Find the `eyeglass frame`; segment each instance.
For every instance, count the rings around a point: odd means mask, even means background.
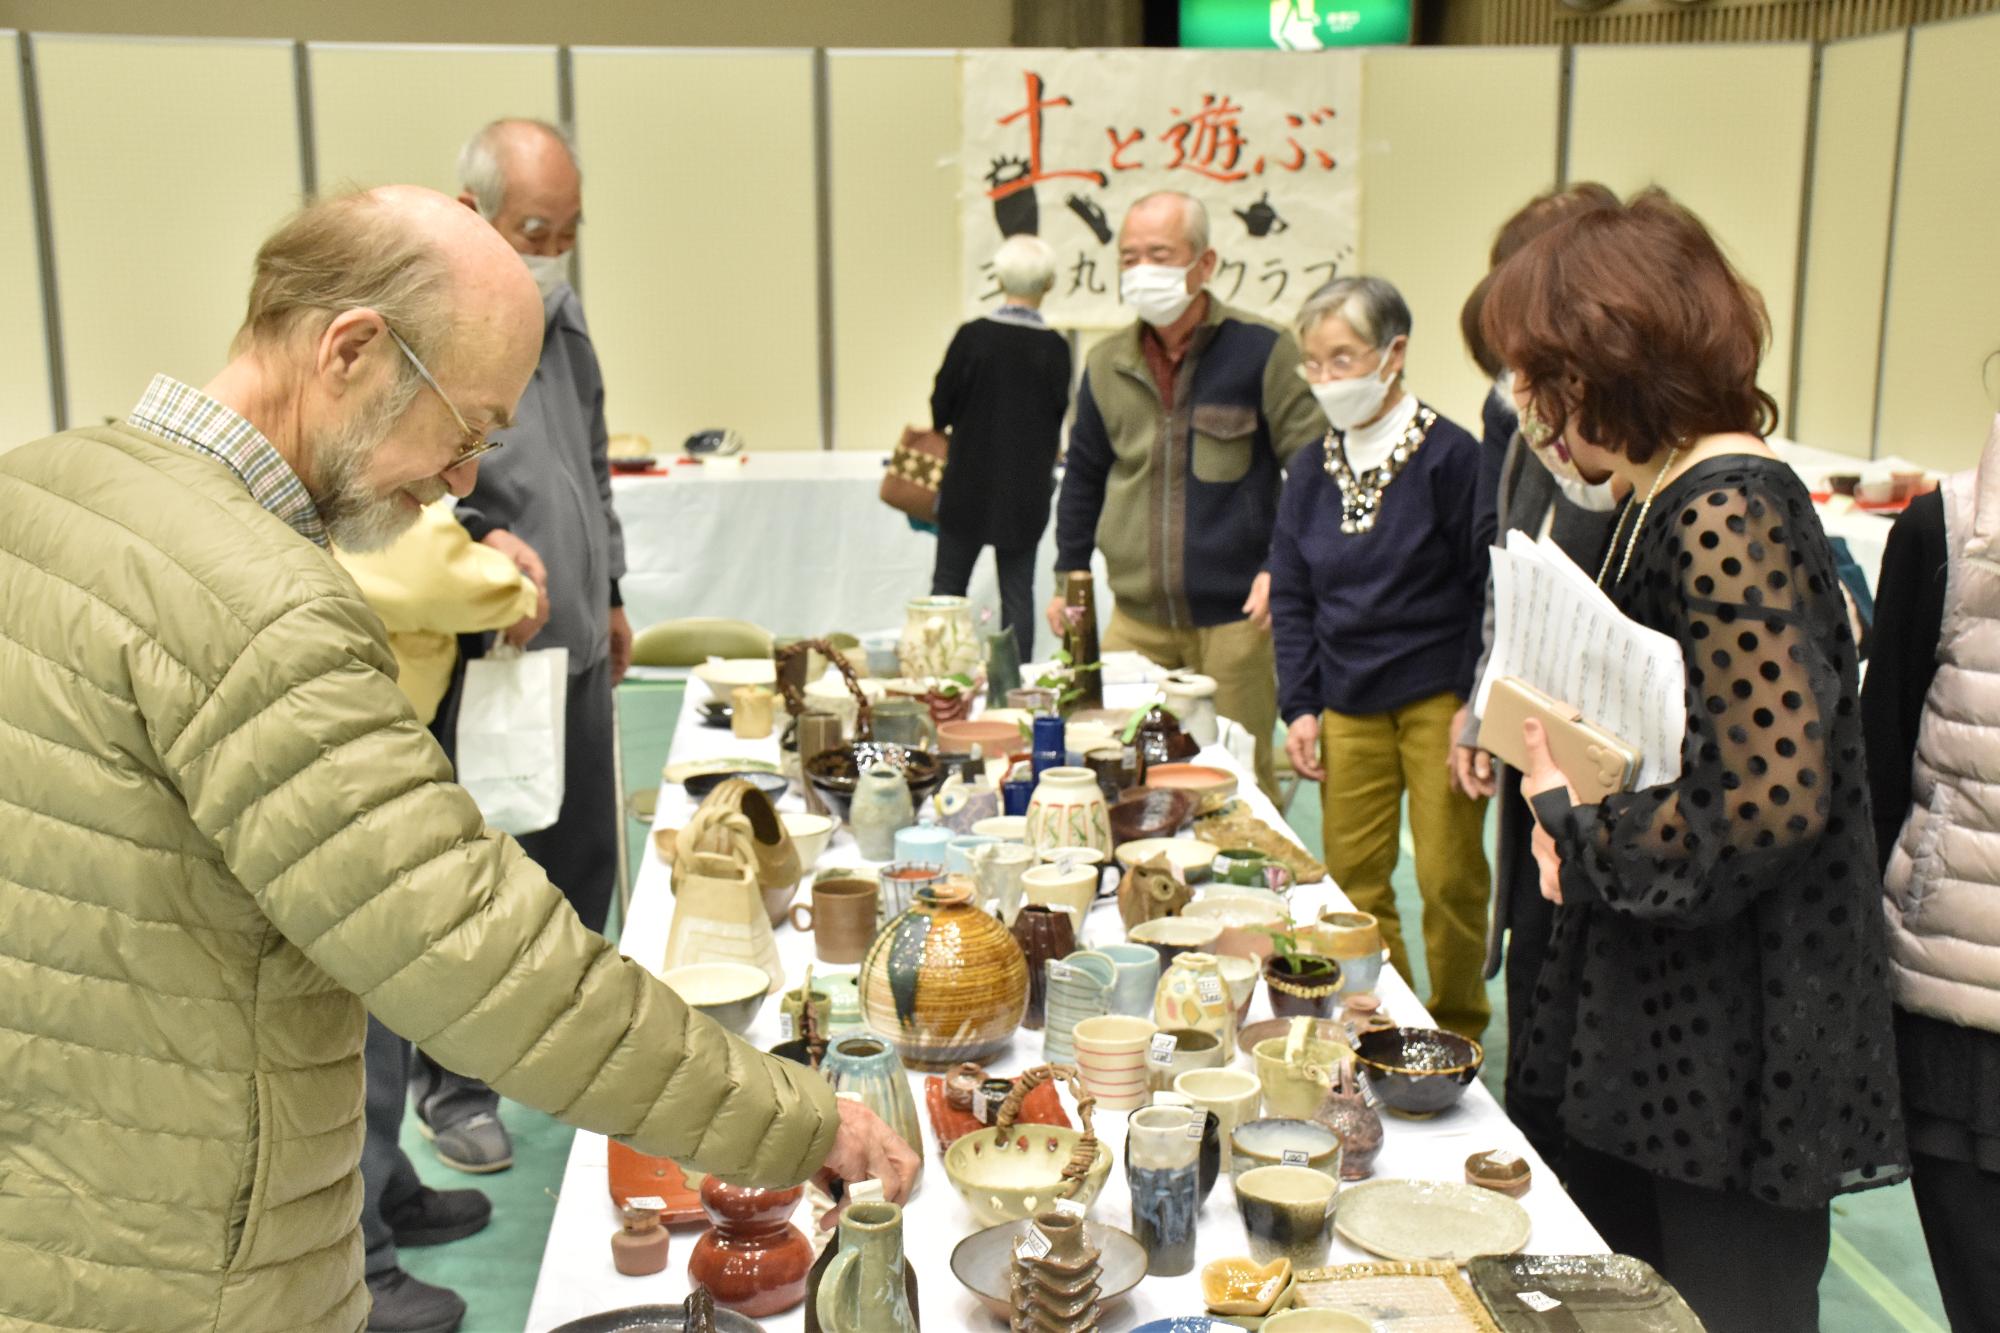
[[[440,472],[448,472],[501,447],[505,442],[474,430],[453,403],[434,376],[402,337],[384,322],[384,328],[424,382],[445,405],[468,442],[462,444],[451,460]]]

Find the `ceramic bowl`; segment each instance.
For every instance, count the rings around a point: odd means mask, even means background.
[[[995,1131],[983,1129],[959,1137],[944,1153],[945,1172],[982,1226],[990,1227],[1030,1217],[1053,1206],[1063,1187],[1062,1171],[1075,1152],[1082,1137],[1081,1130],[1039,1125],[1017,1125],[1009,1139],[995,1143]],[[1100,1141],[1095,1158],[1072,1197],[1087,1208],[1095,1201],[1108,1179],[1113,1155]]]
[[[1274,948],[1271,932],[1285,929],[1287,921],[1285,910],[1255,899],[1232,894],[1206,896],[1187,905],[1181,912],[1184,918],[1213,921],[1223,928],[1215,947],[1215,953],[1256,959],[1260,963],[1270,956]]]
[[[1336,1132],[1314,1120],[1274,1117],[1250,1121],[1238,1126],[1232,1136],[1232,1181],[1248,1170],[1263,1166],[1303,1165],[1338,1179],[1341,1162],[1342,1142]]]
[[[1005,1322],[1012,1317],[1011,1280],[1014,1244],[1025,1234],[1030,1220],[1025,1218],[982,1229],[959,1243],[952,1252],[951,1265],[954,1275],[998,1318]],[[1148,1274],[1148,1258],[1141,1244],[1126,1231],[1087,1219],[1084,1224],[1085,1239],[1099,1251],[1098,1301],[1105,1310],[1124,1297]]]
[[[1174,1051],[1164,1062],[1149,1058],[1146,1066],[1150,1083],[1155,1092],[1171,1088],[1175,1077],[1190,1070],[1220,1067],[1225,1063],[1220,1040],[1214,1033],[1188,1028],[1161,1029],[1175,1038]]]
[[[987,757],[1024,752],[1028,749],[1028,743],[1017,726],[1010,722],[983,717],[938,723],[937,731],[940,749],[947,754],[969,754],[976,745]]]
[[[1026,834],[1026,816],[1014,816],[1000,815],[979,820],[972,824],[971,831],[974,835],[994,838],[1003,842],[1025,843]]]
[[[829,844],[837,824],[830,816],[801,811],[779,811],[780,820],[797,851],[801,865],[809,874]]]
[[[1274,1314],[1263,1322],[1260,1333],[1373,1333],[1378,1325],[1367,1316],[1350,1311],[1321,1307],[1291,1309]]]
[[[1219,955],[1217,959],[1218,969],[1235,1010],[1237,1023],[1241,1028],[1256,992],[1258,979],[1261,975],[1261,967],[1257,959],[1233,955]]]
[[[1868,504],[1889,504],[1896,498],[1896,486],[1893,479],[1860,480],[1853,492],[1855,499]]]
[[[857,742],[851,745],[822,752],[805,762],[805,776],[835,816],[844,821],[848,820],[860,771],[880,761],[901,771],[909,788],[913,806],[920,807],[942,783],[944,774],[939,760],[928,752],[889,743]]]
[[[1152,764],[1146,769],[1145,786],[1185,790],[1200,798],[1227,799],[1238,791],[1238,779],[1234,774],[1223,768],[1187,763]]]
[[[687,1326],[687,1311],[684,1303],[630,1306],[582,1317],[553,1328],[549,1333],[683,1333]],[[761,1333],[764,1325],[746,1316],[718,1306],[713,1310],[716,1333]]]
[[[790,783],[781,773],[762,771],[732,771],[724,770],[704,773],[688,777],[682,785],[690,800],[698,804],[723,782],[731,778],[740,778],[760,791],[774,802],[787,793]]]
[[[1061,908],[1071,916],[1074,935],[1081,939],[1084,919],[1095,899],[1099,876],[1096,867],[1077,860],[1068,870],[1053,864],[1037,865],[1024,871],[1021,878],[1026,902]]]
[[[1120,843],[1114,847],[1114,858],[1125,869],[1164,854],[1171,864],[1181,870],[1185,880],[1191,884],[1200,882],[1207,877],[1217,851],[1213,845],[1197,839],[1173,837],[1159,837]]]
[[[1332,1216],[1339,1187],[1338,1179],[1305,1167],[1280,1165],[1254,1168],[1234,1177],[1236,1200],[1248,1235],[1251,1257],[1261,1262],[1287,1257],[1297,1269],[1325,1264],[1333,1236]]]
[[[1479,1043],[1442,1029],[1391,1027],[1363,1034],[1355,1043],[1356,1061],[1368,1071],[1371,1085],[1384,1104],[1405,1115],[1422,1117],[1436,1114],[1456,1103],[1475,1079],[1484,1057]]]
[[[705,1014],[736,1035],[743,1034],[755,1017],[771,988],[770,976],[760,967],[731,962],[710,962],[677,967],[661,973],[661,980],[690,1006]]]
[[[1223,931],[1220,923],[1183,917],[1161,917],[1133,927],[1126,933],[1129,941],[1151,945],[1160,955],[1163,973],[1180,954],[1191,951],[1212,952]]]
[[[1235,1316],[1263,1316],[1271,1311],[1292,1281],[1293,1271],[1290,1260],[1281,1256],[1263,1265],[1241,1256],[1214,1260],[1204,1266],[1200,1273],[1204,1300],[1210,1313]]]
[[[1128,791],[1109,807],[1108,816],[1115,845],[1157,838],[1170,838],[1182,828],[1192,816],[1197,801],[1195,797],[1183,790],[1140,787]]]
[[[714,696],[726,700],[735,688],[743,686],[776,686],[776,669],[774,660],[769,657],[755,658],[723,659],[700,664],[692,667],[690,674],[705,685]]]

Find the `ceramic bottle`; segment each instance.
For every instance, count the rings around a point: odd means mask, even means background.
[[[1370,1106],[1355,1077],[1351,1062],[1343,1061],[1336,1073],[1336,1081],[1313,1118],[1334,1131],[1342,1142],[1341,1177],[1345,1182],[1365,1179],[1371,1174],[1373,1161],[1383,1144],[1384,1129],[1378,1112]]]
[[[776,1191],[728,1185],[712,1176],[703,1181],[699,1197],[713,1227],[697,1241],[688,1264],[688,1277],[711,1292],[717,1303],[755,1319],[792,1308],[804,1300],[808,1274],[815,1258],[810,1242],[789,1220],[803,1196],[803,1186]]]
[[[1132,1211],[1133,1233],[1147,1252],[1149,1276],[1174,1276],[1190,1272],[1194,1266],[1197,1216],[1200,1206],[1199,1165],[1205,1114],[1192,1107],[1150,1106],[1134,1111],[1129,1119],[1125,1164]]]
[[[1082,1219],[1066,1213],[1048,1212],[1039,1214],[1016,1247],[1010,1281],[1013,1312],[1012,1329],[1061,1333],[1089,1333],[1099,1328],[1101,1263],[1099,1249],[1090,1243]]]
[[[1030,904],[1020,908],[1011,933],[1024,954],[1029,970],[1029,991],[1027,1008],[1021,1026],[1030,1031],[1041,1030],[1044,1024],[1047,995],[1046,963],[1051,959],[1063,959],[1077,947],[1069,913],[1061,908],[1043,904]]]
[[[1063,644],[1069,654],[1074,675],[1072,688],[1078,692],[1075,707],[1082,709],[1102,708],[1104,703],[1099,634],[1094,599],[1093,575],[1087,570],[1068,571],[1064,591],[1066,631]]]
[[[1154,1021],[1161,1029],[1192,1028],[1214,1034],[1220,1043],[1225,1064],[1235,1057],[1235,1015],[1215,955],[1190,950],[1177,956],[1160,981],[1154,1004]]]
[[[677,857],[673,872],[676,891],[664,964],[668,968],[704,962],[737,961],[759,967],[771,977],[774,989],[782,990],[786,981],[769,918],[750,866],[737,858],[707,851]]]
[[[970,885],[950,878],[916,892],[912,907],[886,924],[862,961],[859,987],[867,1025],[894,1044],[906,1065],[928,1071],[942,1071],[962,1062],[987,1060],[1003,1051],[1022,1022],[1028,999],[1027,967],[1021,949],[1002,924],[973,905]]]
[[[878,763],[865,770],[859,777],[850,809],[849,822],[862,856],[872,861],[887,862],[894,856],[894,833],[916,821],[907,783],[897,769],[887,763]]]
[[[622,1209],[622,1228],[611,1236],[614,1267],[621,1275],[642,1276],[663,1271],[668,1258],[669,1234],[663,1225],[659,1208],[640,1206],[639,1201],[632,1201]],[[646,1199],[647,1204],[662,1202],[655,1199]]]
[[[1217,683],[1212,677],[1190,673],[1174,673],[1165,679],[1161,686],[1167,706],[1179,719],[1183,728],[1200,746],[1215,745],[1219,739],[1219,722],[1215,702]]]
[[[1021,684],[1021,663],[1018,640],[1010,628],[986,636],[986,658],[989,706],[997,708],[1003,706],[1009,691],[1019,688]]]
[[[925,1150],[909,1078],[898,1055],[886,1042],[869,1034],[851,1034],[831,1041],[822,1060],[821,1072],[837,1093],[854,1093],[908,1144],[921,1162]]]
[[[850,1206],[840,1225],[839,1248],[819,1279],[813,1302],[818,1327],[825,1333],[917,1333],[919,1325],[909,1297],[910,1274],[904,1256],[901,1207],[885,1202],[858,1202]]]

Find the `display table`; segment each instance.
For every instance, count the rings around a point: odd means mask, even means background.
[[[607,1191],[607,1141],[601,1136],[581,1131],[575,1136],[527,1324],[530,1333],[540,1333],[587,1314],[642,1303],[680,1301],[688,1290],[686,1265],[700,1227],[676,1227],[666,1271],[646,1278],[622,1278],[612,1266],[608,1239],[619,1223]],[[1475,1083],[1457,1106],[1426,1122],[1383,1113],[1385,1140],[1373,1176],[1461,1181],[1466,1156],[1484,1149],[1510,1148],[1531,1161],[1536,1183],[1521,1201],[1534,1223],[1526,1251],[1537,1253],[1601,1253],[1606,1247],[1482,1084]],[[980,1227],[946,1176],[923,1106],[921,1074],[910,1074],[925,1132],[925,1170],[918,1190],[906,1207],[904,1241],[921,1283],[922,1309],[927,1329],[992,1329],[1003,1328],[953,1276],[948,1265],[953,1247]],[[1194,1272],[1180,1277],[1149,1277],[1109,1312],[1104,1328],[1119,1331],[1156,1317],[1203,1311],[1198,1268],[1209,1259],[1248,1253],[1246,1236],[1228,1180],[1219,1180],[1199,1217],[1199,1261]],[[659,972],[673,907],[668,874],[649,842],[620,946],[626,954]],[[670,752],[671,761],[730,756],[777,759],[775,739],[746,742],[699,724],[694,707],[710,697],[704,684],[690,680]],[[1130,1208],[1122,1167],[1126,1114],[1098,1110],[1094,1122],[1114,1161],[1107,1185],[1088,1213],[1092,1218],[1130,1231]],[[1385,967],[1378,989],[1389,1013],[1403,1024],[1429,1025],[1430,1019],[1402,979]],[[812,937],[781,924],[775,935],[792,986],[810,963],[819,971],[845,970],[814,963]],[[1212,746],[1199,762],[1229,767],[1243,776],[1239,794],[1276,828],[1287,827],[1234,758]],[[1042,1061],[1042,1034],[1024,1031],[989,1069],[1010,1075]],[[1307,920],[1326,907],[1349,904],[1329,881],[1294,888],[1294,915]],[[1084,939],[1096,944],[1124,938],[1115,902],[1098,902],[1086,922]],[[679,786],[662,786],[655,827],[679,828],[692,810]],[[765,1049],[779,1041],[779,1006],[768,1000],[746,1038]],[[823,866],[866,866],[844,826],[819,862]],[[803,1307],[761,1320],[768,1330],[802,1329]],[[1356,1262],[1373,1258],[1336,1237],[1329,1263]],[[1145,690],[1108,689],[1113,704],[1136,703]],[[1272,1016],[1261,986],[1250,1014],[1252,1022]],[[799,1222],[810,1227],[802,1204]]]

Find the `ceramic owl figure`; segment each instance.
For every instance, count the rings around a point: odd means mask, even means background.
[[[1121,879],[1117,895],[1120,913],[1128,932],[1138,925],[1157,918],[1176,915],[1193,897],[1192,891],[1164,855],[1131,867]]]

